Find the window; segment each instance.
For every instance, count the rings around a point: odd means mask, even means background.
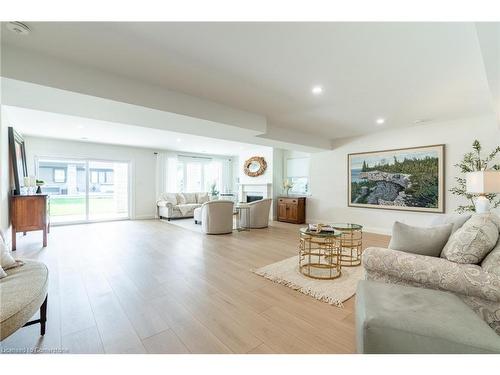
[[[185,175],[186,183],[186,192],[198,192],[202,191],[202,185],[203,173],[202,164],[199,162],[190,162],[186,164],[186,177]]]
[[[91,171],[91,176],[90,176],[91,178],[90,179],[92,184],[97,184],[99,181],[99,175],[97,171]]]
[[[42,192],[51,195],[51,223],[83,222],[96,220],[123,219],[129,217],[129,162],[81,160],[58,158],[37,158],[37,175],[46,182],[42,188]]]
[[[286,166],[287,177],[291,182],[294,186],[290,189],[290,193],[295,194],[309,194],[309,168],[310,158],[306,157],[302,157],[298,158],[293,158],[287,159]]]
[[[64,183],[66,180],[66,170],[61,168],[58,168],[53,170],[53,181],[57,183]]]
[[[178,192],[198,192],[202,191],[209,192],[215,183],[215,191],[223,191],[224,185],[224,173],[223,160],[214,160],[209,158],[195,157],[182,157],[178,159],[176,167],[176,187]],[[230,176],[225,177],[230,179]]]
[[[106,173],[105,180],[107,184],[113,184],[113,172],[111,171],[106,171],[108,172],[104,172]]]

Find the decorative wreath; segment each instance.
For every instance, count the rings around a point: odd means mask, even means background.
[[[244,170],[245,174],[251,177],[256,177],[262,175],[265,171],[267,167],[267,163],[263,157],[255,156],[254,156],[245,161],[244,166]],[[260,168],[256,171],[252,171],[251,172],[250,167],[253,163],[258,163]]]

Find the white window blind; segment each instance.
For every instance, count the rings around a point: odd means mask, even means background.
[[[308,158],[294,158],[292,159],[287,159],[287,176],[290,177],[305,177],[309,176],[309,163],[310,159]]]

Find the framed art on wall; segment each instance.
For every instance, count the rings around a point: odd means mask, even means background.
[[[348,154],[348,206],[353,207],[375,208],[439,213],[444,213],[444,144],[428,146]]]

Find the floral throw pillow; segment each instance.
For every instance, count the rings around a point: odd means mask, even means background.
[[[476,214],[469,219],[463,226],[451,235],[442,252],[441,257],[453,262],[468,264],[479,264],[485,257],[495,246],[498,240],[499,234],[499,222],[497,216],[490,214]]]

